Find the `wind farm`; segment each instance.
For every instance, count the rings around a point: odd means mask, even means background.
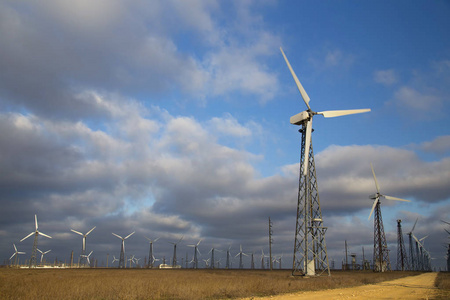
[[[0,236],[1,276],[0,291],[12,291],[6,298],[66,298],[56,290],[77,294],[64,280],[79,288],[80,298],[179,298],[178,281],[190,283],[185,291],[202,291],[185,298],[247,298],[303,291],[307,280],[318,290],[335,288],[337,282],[354,286],[402,277],[416,277],[395,286],[401,289],[432,282],[438,290],[444,290],[449,269],[450,195],[450,101],[450,41],[444,28],[450,28],[450,8],[445,1],[408,3],[404,0],[388,2],[372,1],[286,1],[166,1],[100,2],[56,1],[4,1],[0,3],[0,190]],[[39,282],[40,288],[24,288]],[[50,285],[61,280],[60,287]],[[115,287],[106,283],[121,282]]]

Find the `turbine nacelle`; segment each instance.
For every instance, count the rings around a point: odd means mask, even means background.
[[[302,125],[305,121],[309,120],[310,116],[310,114],[308,111],[304,111],[295,115],[290,118],[290,123],[294,125]]]
[[[373,194],[368,197],[373,200],[374,200],[380,197],[380,195],[378,194]]]

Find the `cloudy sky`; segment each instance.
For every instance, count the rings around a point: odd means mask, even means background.
[[[445,1],[222,1],[59,0],[25,1],[1,0],[0,9],[0,240],[2,262],[14,254],[13,242],[29,257],[34,239],[20,240],[34,230],[34,214],[38,215],[39,229],[54,239],[39,238],[39,249],[50,250],[47,259],[69,260],[71,250],[79,256],[82,240],[69,229],[85,232],[97,226],[88,237],[87,248],[100,263],[119,255],[121,241],[110,233],[124,236],[136,231],[126,242],[126,252],[142,258],[148,254],[148,243],[144,236],[161,239],[153,246],[157,258],[171,259],[172,243],[184,236],[178,247],[178,257],[192,256],[194,250],[186,246],[202,239],[199,249],[205,260],[211,246],[237,254],[241,244],[245,253],[268,251],[268,216],[273,220],[273,253],[283,255],[283,268],[292,266],[297,198],[300,140],[299,127],[289,124],[289,117],[306,109],[279,49],[281,45],[310,97],[312,110],[372,108],[370,113],[327,119],[317,116],[314,122],[313,144],[329,257],[339,267],[344,256],[344,239],[360,261],[363,249],[371,260],[373,245],[373,221],[367,221],[372,203],[368,196],[376,191],[370,167],[372,162],[383,194],[409,199],[411,203],[382,201],[382,213],[393,269],[396,262],[396,220],[401,218],[404,232],[409,232],[418,217],[415,236],[428,236],[424,243],[434,257],[433,266],[443,267],[447,236],[443,220],[450,221],[450,98],[450,4]]]

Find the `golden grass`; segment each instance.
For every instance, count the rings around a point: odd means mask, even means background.
[[[257,296],[264,296],[297,291],[318,290],[353,286],[379,282],[419,274],[418,272],[398,272],[374,273],[370,271],[346,272],[334,271],[331,276],[307,278],[297,276],[293,277],[289,270],[191,270],[181,269],[175,270],[117,269],[20,269],[2,268],[0,272],[0,299],[224,299]]]

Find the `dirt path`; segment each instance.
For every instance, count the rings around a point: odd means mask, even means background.
[[[245,298],[246,300],[255,299],[261,300],[264,299],[278,300],[317,299],[431,299],[436,298],[439,294],[442,298],[443,292],[434,287],[434,282],[438,273],[435,272],[431,273],[426,273],[416,276],[412,276],[394,280],[382,282],[377,284],[373,284],[350,288],[336,289],[312,292],[301,292],[281,295],[268,297],[254,298]],[[450,296],[449,293],[445,296]]]

